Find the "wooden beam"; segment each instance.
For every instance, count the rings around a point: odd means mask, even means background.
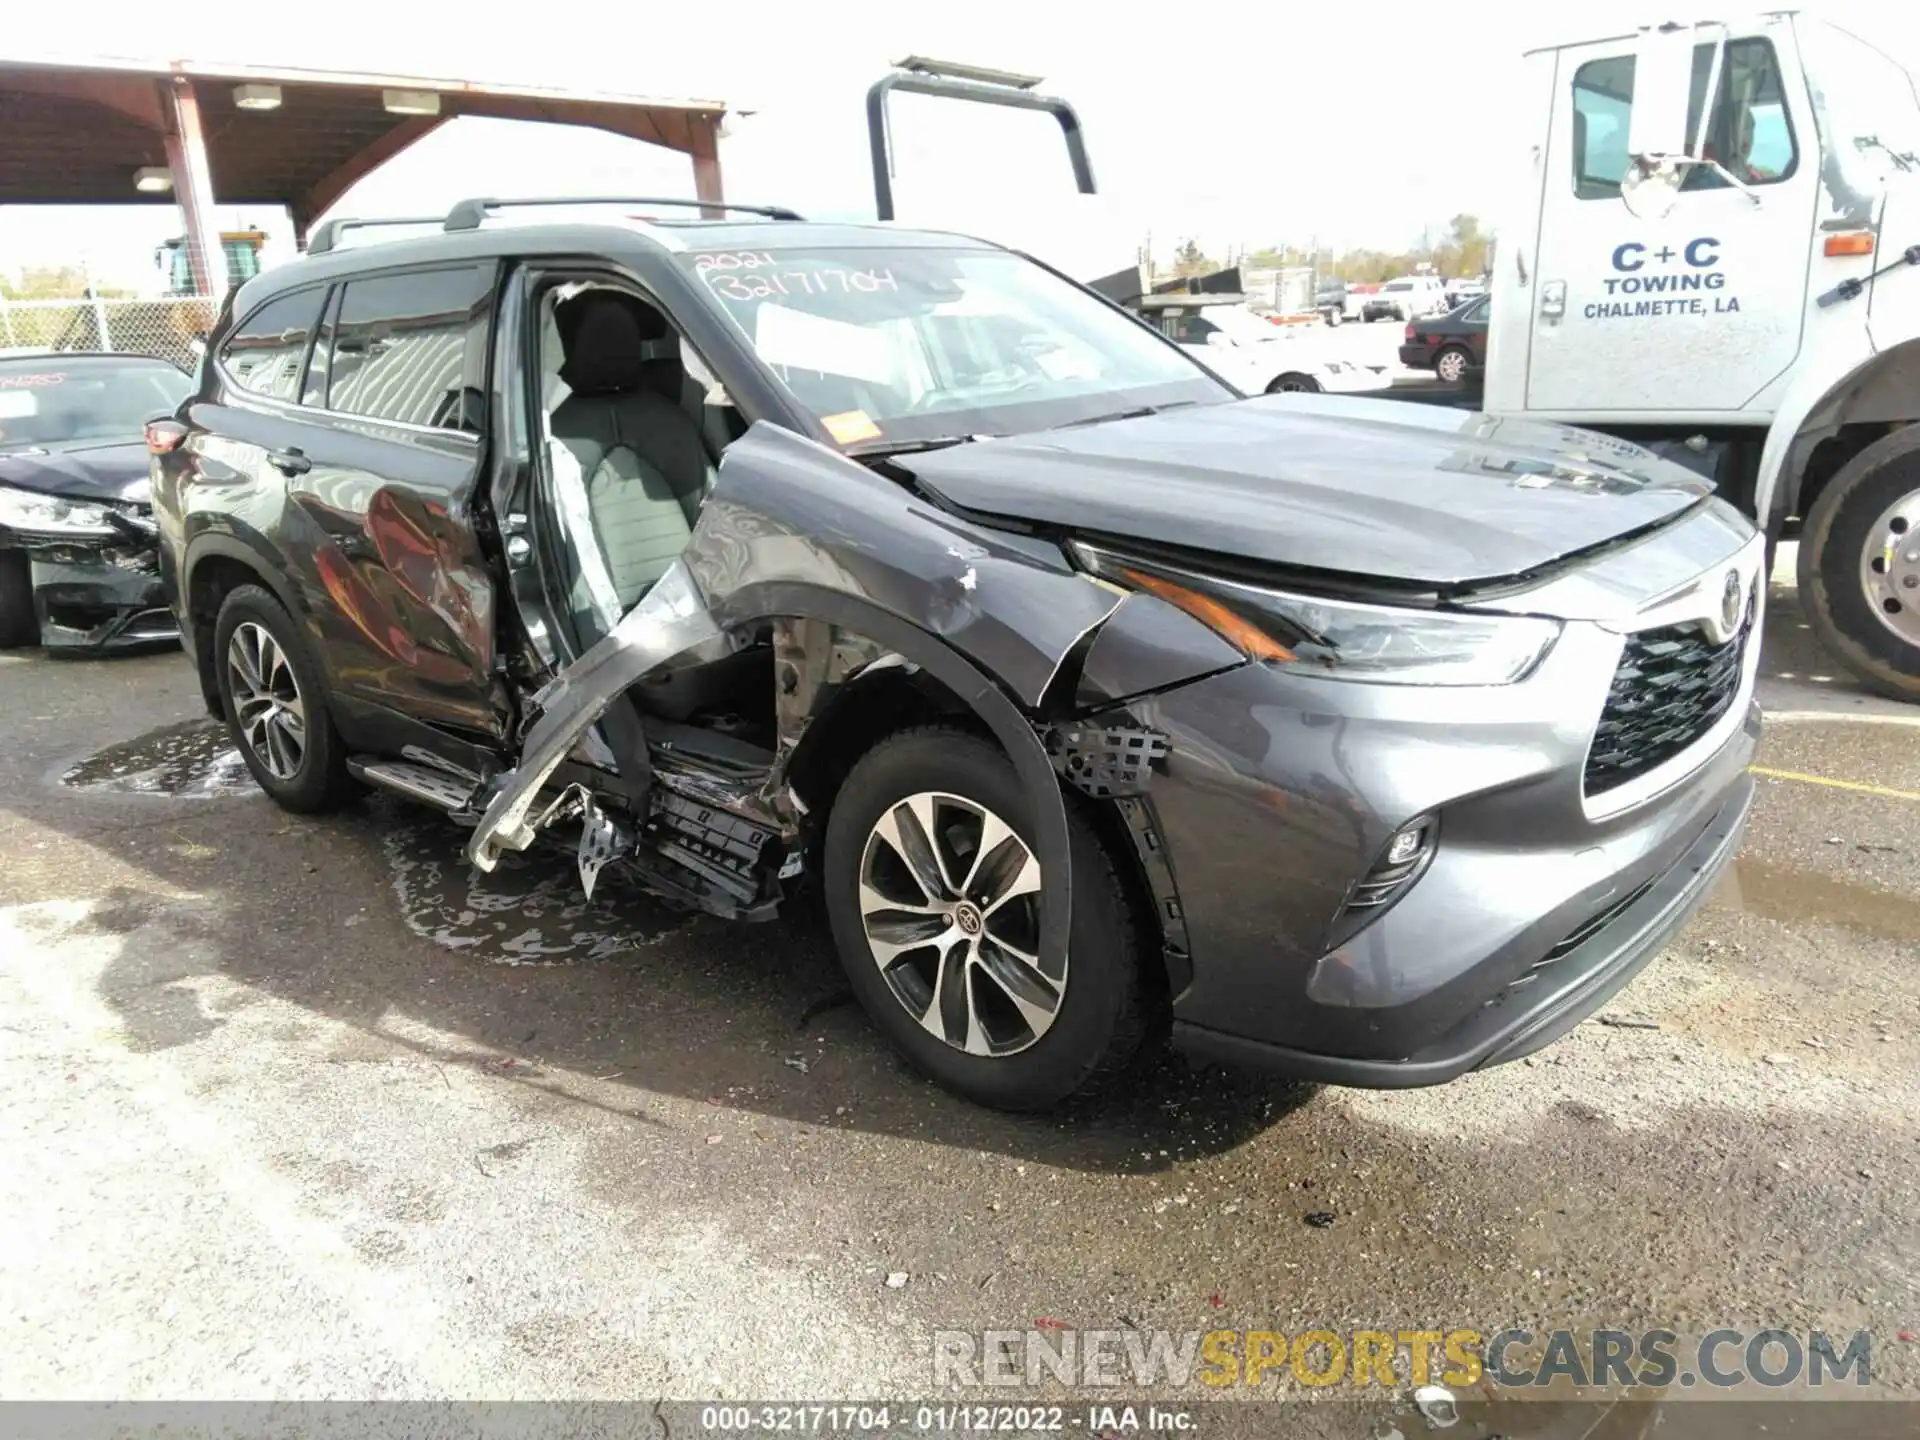
[[[289,208],[301,230],[335,204],[352,185],[435,130],[451,117],[436,115],[409,117],[398,122],[289,202]]]
[[[162,105],[150,75],[115,75],[0,68],[0,90],[82,101],[115,111],[155,133],[165,133],[166,125]]]
[[[719,117],[710,115],[688,115],[687,119],[696,198],[710,206],[725,201],[718,147]],[[708,218],[722,218],[724,211],[703,207],[703,217]]]

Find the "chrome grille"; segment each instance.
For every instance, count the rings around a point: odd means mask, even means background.
[[[1750,594],[1740,630],[1727,641],[1716,644],[1698,622],[1640,631],[1627,638],[1585,765],[1585,791],[1591,797],[1637,779],[1675,757],[1707,733],[1726,714],[1739,689],[1745,652],[1757,607]]]

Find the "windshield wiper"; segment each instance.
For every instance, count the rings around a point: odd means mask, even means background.
[[[1148,405],[1118,412],[1107,413],[1069,422],[1050,428],[1055,429],[1076,428],[1098,424],[1144,417],[1180,408],[1187,408],[1199,403],[1194,401],[1179,401],[1156,405]]]
[[[962,435],[912,439],[870,441],[845,447],[844,453],[852,459],[882,458],[932,451],[995,437],[976,435]]]

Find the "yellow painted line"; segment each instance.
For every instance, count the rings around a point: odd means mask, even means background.
[[[1798,772],[1786,771],[1757,766],[1749,766],[1751,773],[1768,778],[1804,783],[1881,797],[1920,802],[1920,793],[1865,783],[1842,780]]]

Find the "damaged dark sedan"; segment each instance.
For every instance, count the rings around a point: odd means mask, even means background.
[[[149,495],[149,456],[142,429],[148,418],[174,410],[193,386],[190,376],[166,361],[131,355],[57,353],[0,357],[0,649],[34,645],[73,650],[140,648],[171,642],[178,632],[161,581]]]
[[[213,338],[200,389],[154,437],[157,507],[187,649],[259,785],[289,810],[322,810],[371,785],[403,792],[468,826],[474,865],[543,842],[570,846],[587,890],[612,866],[673,901],[743,921],[771,921],[817,890],[854,990],[883,1033],[926,1074],[988,1105],[1035,1109],[1112,1079],[1166,1035],[1192,1054],[1356,1086],[1428,1085],[1538,1050],[1597,1009],[1685,923],[1733,852],[1751,799],[1762,538],[1692,474],[1602,436],[1414,406],[1322,396],[1242,397],[1139,321],[1027,257],[953,235],[759,218],[509,223],[497,202],[467,202],[437,236],[340,248],[324,227],[310,256],[241,287]]]

